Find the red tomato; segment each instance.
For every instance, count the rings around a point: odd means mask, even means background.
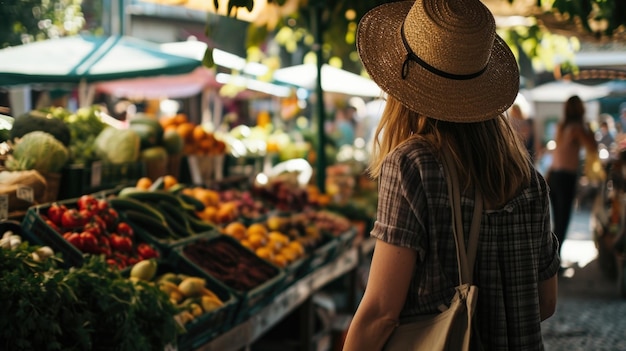
[[[132,241],[129,237],[125,237],[114,233],[110,235],[110,244],[112,249],[118,251],[127,253],[132,251]]]
[[[95,221],[92,216],[92,218],[84,225],[83,230],[85,232],[89,232],[93,234],[93,235],[97,237],[101,236],[103,232],[103,228],[99,225],[99,223]]]
[[[115,232],[120,235],[123,236],[133,238],[134,236],[134,231],[133,229],[128,223],[124,222],[119,222],[117,225]]]
[[[137,247],[137,252],[142,259],[158,258],[158,253],[153,247],[146,243],[139,243]]]
[[[86,253],[96,254],[100,253],[98,242],[97,238],[90,232],[83,232],[80,234],[80,238],[82,242],[82,251]]]
[[[49,219],[45,219],[45,223],[53,229],[58,233],[62,232],[61,231],[57,224],[53,222],[53,221]]]
[[[109,207],[109,203],[104,199],[99,199],[97,203],[97,207],[99,213],[100,212],[107,210]]]
[[[83,214],[76,209],[67,209],[63,214],[61,218],[62,227],[68,228],[72,228],[81,227],[85,225],[86,219]]]
[[[98,199],[97,199],[92,195],[87,194],[79,197],[77,201],[77,206],[79,210],[85,210],[91,213],[95,213],[98,209]]]
[[[76,232],[72,232],[67,238],[67,241],[75,247],[81,251],[83,251],[83,247],[82,238],[80,234]]]
[[[54,223],[58,226],[62,226],[62,221],[61,221],[63,213],[67,210],[67,207],[64,205],[55,202],[53,203],[52,203],[48,209],[47,213],[47,217]]]
[[[114,232],[116,228],[119,219],[119,215],[117,211],[113,208],[109,208],[97,214],[103,219],[106,224],[106,228],[111,232]]]

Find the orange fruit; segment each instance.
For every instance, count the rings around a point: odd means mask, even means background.
[[[243,246],[253,251],[256,249],[251,245],[250,241],[246,239],[242,239],[240,242],[242,246]]]
[[[276,254],[271,260],[274,264],[282,268],[286,267],[288,264],[289,263],[287,259],[284,255],[280,254]]]
[[[259,248],[265,246],[267,243],[267,239],[264,235],[257,233],[255,233],[247,236],[248,240],[249,241],[251,246],[255,248]]]
[[[305,254],[305,250],[303,246],[300,242],[296,241],[293,241],[288,244],[288,247],[298,254],[299,257]]]
[[[189,122],[188,121],[188,119],[186,115],[181,113],[179,113],[173,117],[173,123],[177,125],[178,125]]]
[[[264,247],[260,247],[255,250],[255,254],[256,253],[258,257],[268,260],[271,260],[273,257],[273,253],[268,249]]]
[[[146,190],[150,188],[150,187],[153,183],[150,177],[141,177],[137,182],[135,186],[135,187],[139,189]]]
[[[167,190],[171,188],[171,187],[177,184],[178,184],[178,182],[177,178],[172,175],[166,175],[163,177],[163,181],[164,189]]]
[[[191,192],[190,196],[192,196],[201,202],[206,206],[217,206],[219,203],[219,194],[215,191],[207,189],[200,187],[195,187]]]
[[[247,229],[248,235],[257,234],[263,235],[264,236],[268,234],[268,229],[263,224],[259,223],[252,223]]]
[[[280,254],[281,254],[286,257],[289,262],[291,262],[299,258],[299,256],[297,252],[288,246],[281,249]]]
[[[246,229],[245,225],[239,222],[231,222],[225,227],[224,227],[223,231],[224,233],[233,237],[239,240],[246,238]]]
[[[195,141],[198,142],[204,140],[207,135],[206,131],[204,129],[201,125],[196,125],[193,130],[192,133],[191,139]]]
[[[195,126],[193,123],[185,122],[186,123],[179,124],[177,127],[177,131],[181,137],[185,140],[192,140],[192,134],[194,130]]]

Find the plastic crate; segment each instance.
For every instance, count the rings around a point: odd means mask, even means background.
[[[219,234],[209,237],[202,237],[195,240],[191,240],[183,245],[175,247],[169,258],[177,265],[186,269],[192,269],[202,273],[207,279],[211,279],[223,286],[236,296],[240,300],[238,313],[236,313],[235,324],[236,324],[246,319],[271,302],[273,298],[280,290],[285,277],[284,271],[278,267],[264,260],[243,246],[235,239],[225,235]],[[236,261],[239,266],[247,261],[250,267],[258,267],[262,266],[272,272],[271,277],[263,282],[247,290],[234,287],[230,284],[218,278],[210,269],[206,269],[202,267],[185,253],[187,248],[191,245],[201,245],[205,247],[209,247],[218,243],[226,245],[237,252],[237,257]],[[218,258],[207,255],[206,260],[216,260]]]
[[[37,245],[46,245],[51,247],[54,251],[62,254],[64,268],[65,267],[81,266],[87,254],[84,253],[70,243],[58,232],[45,222],[41,215],[46,214],[52,203],[47,204],[33,206],[28,209],[21,223],[24,238],[31,243]],[[77,199],[68,199],[55,202],[70,208],[76,208]],[[134,244],[146,242],[143,238],[139,237],[139,240],[135,239]],[[163,257],[163,252],[157,247],[152,245],[157,251],[160,257]]]
[[[336,237],[338,241],[337,255],[338,254],[339,255],[344,252],[352,248],[355,239],[357,235],[357,229],[353,227],[349,230],[337,236]]]
[[[45,214],[50,206],[50,204],[34,206],[28,209],[22,221],[23,234],[24,238],[32,244],[39,245],[45,245],[49,246],[56,252],[61,253],[63,260],[63,266],[67,267],[78,266],[82,265],[84,258],[84,254],[79,250],[68,242],[61,234],[47,224],[40,214]],[[57,203],[71,207],[75,207],[76,199],[59,201]]]
[[[142,162],[135,162],[116,164],[106,163],[98,161],[89,164],[72,164],[62,168],[60,184],[58,195],[58,199],[66,199],[75,198],[85,194],[92,193],[100,190],[118,187],[121,185],[129,185],[133,184],[140,178],[146,175],[146,165]]]
[[[323,233],[324,239],[322,243],[316,248],[315,248],[311,254],[311,258],[308,263],[307,274],[315,270],[333,260],[340,254],[339,249],[339,240],[335,237],[329,234]]]
[[[285,274],[285,278],[282,283],[282,287],[281,290],[285,289],[304,276],[309,273],[309,268],[312,257],[310,254],[308,254],[287,265],[284,269]]]
[[[237,310],[239,301],[234,295],[220,284],[216,284],[214,280],[206,279],[206,288],[216,294],[223,303],[221,307],[210,312],[203,314],[184,326],[185,332],[178,337],[177,344],[177,350],[181,351],[194,350],[232,327]],[[190,270],[185,267],[179,267],[166,259],[158,262],[157,277],[168,272],[193,276],[199,276],[195,270]]]

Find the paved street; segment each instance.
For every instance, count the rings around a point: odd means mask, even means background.
[[[619,292],[616,281],[607,278],[600,269],[596,259],[597,253],[590,229],[590,212],[586,210],[578,210],[575,214],[563,247],[563,261],[574,266],[559,281],[559,297],[556,314],[542,324],[545,345],[547,351],[559,351],[563,350],[572,351],[626,351],[626,299],[619,297]]]

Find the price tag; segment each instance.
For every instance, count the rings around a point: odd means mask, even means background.
[[[91,168],[91,187],[97,187],[101,185],[102,181],[102,162],[98,161],[92,163]]]
[[[33,203],[34,201],[34,192],[32,187],[26,186],[19,186],[16,191],[16,197],[27,202]]]
[[[9,207],[9,195],[7,194],[4,194],[0,195],[0,220],[6,220],[8,219]]]

